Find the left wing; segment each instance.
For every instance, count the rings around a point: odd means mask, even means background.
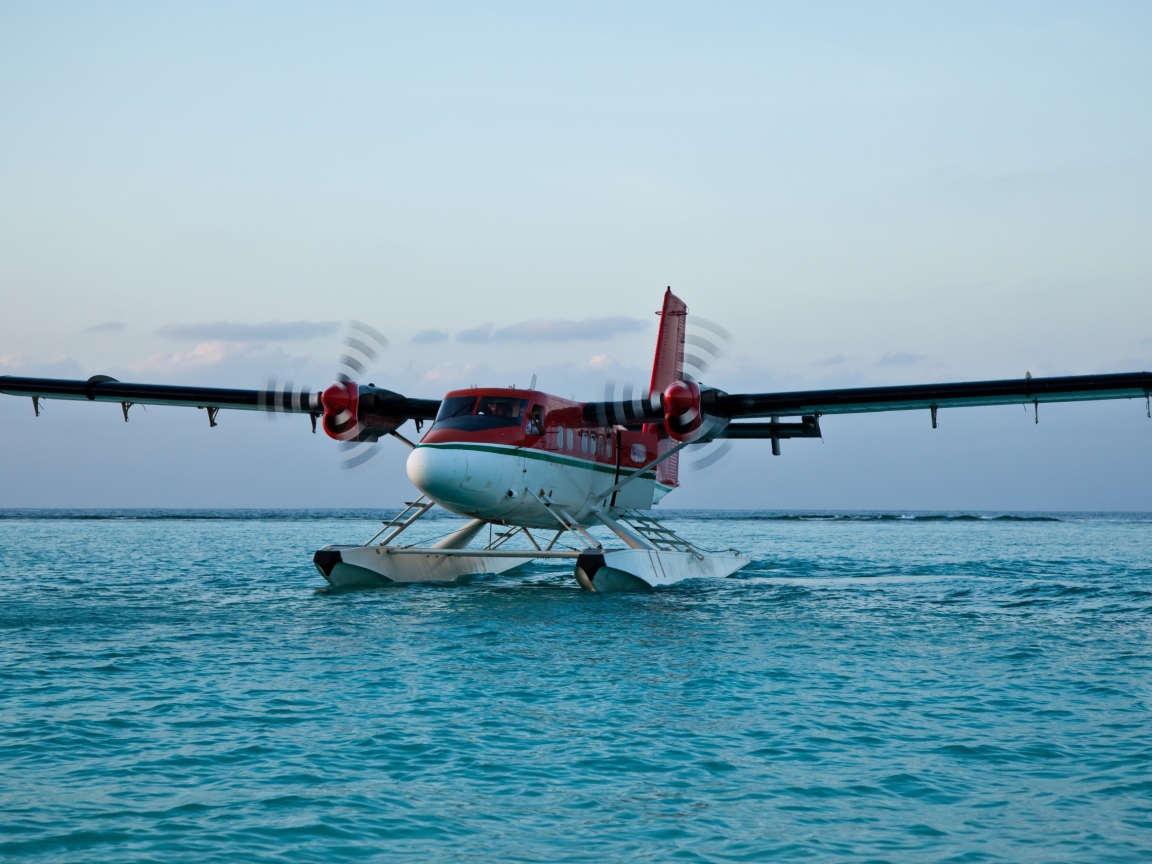
[[[711,405],[704,405],[707,412],[732,419],[755,417],[819,415],[962,407],[1138,398],[1147,399],[1152,391],[1152,372],[1129,373],[1002,380],[752,394],[726,394],[716,391]]]
[[[1041,403],[1143,398],[1151,418],[1152,372],[1014,379],[986,381],[751,394],[728,394],[717,391],[705,392],[702,408],[708,413],[730,421],[745,418],[773,418],[769,423],[730,423],[715,436],[723,438],[754,438],[819,437],[819,416],[826,415],[928,409],[935,428],[937,409],[1015,404],[1037,406]],[[802,423],[780,423],[776,417],[802,416]]]

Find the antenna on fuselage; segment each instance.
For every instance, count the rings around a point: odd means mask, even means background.
[[[530,384],[528,390],[535,390],[537,379],[536,373],[533,373],[531,377]]]

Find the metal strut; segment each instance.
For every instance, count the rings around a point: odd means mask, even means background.
[[[538,500],[558,522],[562,526],[562,530],[576,533],[594,548],[601,549],[602,545],[584,530],[575,519],[546,493],[541,489],[537,494],[528,490],[530,494]],[[552,542],[556,542],[557,537]],[[552,544],[548,544],[550,549]]]
[[[128,422],[128,414],[129,408],[135,403],[127,402],[121,402],[122,407],[124,419],[125,422]]]
[[[931,418],[931,425],[933,429],[937,429],[937,414],[938,406],[934,404],[930,406]]]
[[[32,399],[35,414],[36,418],[40,416],[39,396],[33,396]]]
[[[216,417],[220,409],[216,406],[204,406],[208,416],[210,428],[214,428],[218,425],[216,421]]]
[[[411,441],[402,435],[395,431],[393,431],[387,434],[393,437],[400,441],[411,449],[415,449],[415,444]]]

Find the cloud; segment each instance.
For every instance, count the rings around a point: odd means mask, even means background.
[[[822,366],[831,366],[840,365],[847,362],[848,358],[844,355],[840,353],[836,353],[838,354],[816,361],[815,365]]]
[[[459,332],[456,337],[458,341],[469,343],[482,343],[491,341],[493,326],[491,323],[485,323],[475,327]]]
[[[410,342],[421,344],[426,344],[440,342],[447,340],[449,335],[447,331],[433,329],[419,330],[412,338]]]
[[[495,329],[491,322],[457,333],[458,341],[473,343],[492,342],[541,342],[588,341],[613,338],[618,335],[643,331],[647,328],[647,321],[621,316],[606,316],[575,321],[564,319],[534,319]]]
[[[600,371],[606,371],[614,369],[620,366],[619,362],[609,355],[605,354],[597,354],[590,357],[584,365],[585,369]]]
[[[493,374],[489,366],[472,363],[462,364],[450,361],[446,361],[423,371],[419,376],[417,387],[435,388],[439,393],[447,389],[456,389],[491,382]]]
[[[238,357],[247,356],[252,352],[242,346],[218,340],[213,340],[198,344],[191,351],[168,354],[156,354],[142,362],[132,366],[133,371],[138,372],[168,373],[209,366],[217,366]]]
[[[896,352],[883,355],[878,362],[882,365],[903,366],[911,366],[924,363],[928,359],[926,356],[907,352]]]
[[[212,342],[277,341],[307,340],[336,333],[340,328],[339,322],[311,322],[307,321],[247,323],[217,321],[197,324],[166,324],[157,331],[157,335],[170,338]]]
[[[620,316],[608,316],[574,321],[562,319],[538,319],[515,324],[496,330],[493,334],[493,339],[511,341],[569,341],[607,339],[622,334],[638,332],[646,329],[646,322],[637,319]]]
[[[126,326],[123,322],[110,320],[85,328],[82,332],[89,333],[120,332],[125,330]]]
[[[23,375],[33,377],[41,376],[48,377],[81,377],[83,374],[80,366],[73,358],[66,355],[60,355],[47,361],[36,362],[23,355],[9,354],[0,356],[0,374],[9,374],[19,371]]]

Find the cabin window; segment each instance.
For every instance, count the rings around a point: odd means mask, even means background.
[[[574,435],[572,429],[566,429],[566,437],[567,449],[572,450],[574,447]]]
[[[525,423],[525,431],[527,435],[534,436],[539,436],[544,434],[543,414],[541,406],[537,405],[532,407],[527,416]]]
[[[597,456],[599,453],[599,436],[593,435],[591,438],[591,451],[593,456]]]
[[[563,449],[564,443],[564,427],[557,427],[556,432],[556,449]]]
[[[605,456],[610,459],[612,458],[612,441],[611,437],[606,437],[605,442]]]
[[[529,400],[497,395],[466,395],[446,398],[441,403],[433,428],[442,429],[456,429],[466,431],[479,431],[496,428],[521,426]]]
[[[588,436],[587,432],[582,432],[580,437],[581,439],[581,451],[585,453],[588,452]]]

